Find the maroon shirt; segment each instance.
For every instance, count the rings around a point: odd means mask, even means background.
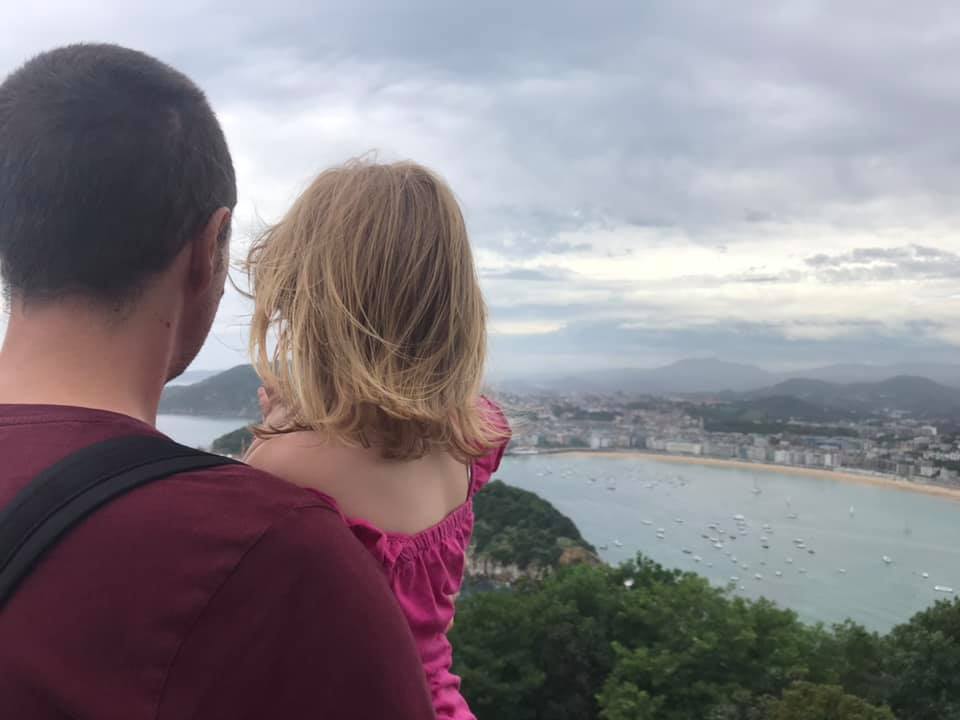
[[[407,626],[377,566],[321,497],[244,466],[228,466],[172,476],[138,489],[102,508],[72,531],[40,563],[0,613],[0,716],[13,719],[130,720],[354,718],[426,719],[434,717],[422,669]],[[110,412],[54,406],[0,405],[0,508],[35,475],[76,449],[115,436],[156,432],[144,423]]]

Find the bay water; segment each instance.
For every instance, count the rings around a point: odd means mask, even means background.
[[[642,553],[665,566],[694,572],[751,599],[763,596],[794,610],[806,621],[839,622],[848,618],[883,632],[940,599],[954,596],[934,589],[939,586],[960,590],[960,501],[899,489],[757,469],[672,463],[645,456],[573,455],[506,456],[497,476],[505,482],[535,492],[570,517],[607,562],[617,563]],[[157,422],[161,430],[189,446],[208,447],[215,438],[250,422],[242,418],[207,418],[163,414]]]
[[[168,414],[160,414],[157,420],[158,429],[176,441],[189,446],[208,449],[213,441],[219,437],[251,423],[250,419],[238,418],[216,418]]]
[[[604,559],[614,564],[642,553],[667,567],[692,571],[749,598],[766,597],[797,612],[805,621],[839,622],[849,618],[882,632],[932,604],[954,594],[936,590],[937,585],[960,591],[960,501],[906,490],[765,470],[665,462],[645,456],[541,455],[506,457],[498,476],[510,484],[535,492],[571,518]]]

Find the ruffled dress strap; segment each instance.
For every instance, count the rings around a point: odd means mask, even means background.
[[[502,437],[500,443],[486,454],[474,460],[471,465],[470,498],[474,496],[482,487],[488,483],[499,467],[511,436],[509,424],[501,408],[489,398],[482,396],[479,401],[481,409],[487,419]]]

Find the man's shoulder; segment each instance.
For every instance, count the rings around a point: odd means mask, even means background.
[[[204,544],[224,540],[253,543],[268,531],[273,536],[289,536],[337,534],[342,524],[339,514],[321,494],[293,485],[262,471],[243,464],[230,464],[211,468],[182,472],[150,484],[117,501],[114,512],[125,517],[130,523],[153,528],[161,535],[175,535],[176,544],[189,543]],[[309,519],[305,526],[301,527],[303,517]]]
[[[112,557],[110,565],[97,564],[91,571],[107,584],[122,576],[127,584],[162,587],[161,594],[207,584],[197,578],[206,577],[212,582],[230,572],[263,537],[270,541],[266,546],[313,544],[313,554],[323,554],[328,546],[341,546],[344,535],[351,536],[325,497],[245,465],[232,464],[200,470],[186,471],[158,479],[121,496],[97,510],[62,539],[34,573],[34,582],[42,587],[47,580],[58,585],[58,578],[72,578],[73,568],[88,568],[96,558]],[[105,411],[56,406],[8,406],[0,409],[0,456],[10,459],[0,477],[0,507],[41,471],[75,451],[114,438],[133,435],[161,435],[151,427],[134,419]]]

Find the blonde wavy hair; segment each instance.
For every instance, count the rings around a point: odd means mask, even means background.
[[[250,345],[255,368],[287,412],[284,421],[257,426],[257,436],[310,429],[351,446],[377,447],[386,459],[417,459],[438,447],[465,462],[484,454],[502,440],[502,433],[478,402],[486,351],[486,312],[461,211],[451,189],[431,171],[410,161],[383,165],[362,158],[322,172],[299,197],[281,221],[265,230],[252,244],[245,266],[254,300]]]

